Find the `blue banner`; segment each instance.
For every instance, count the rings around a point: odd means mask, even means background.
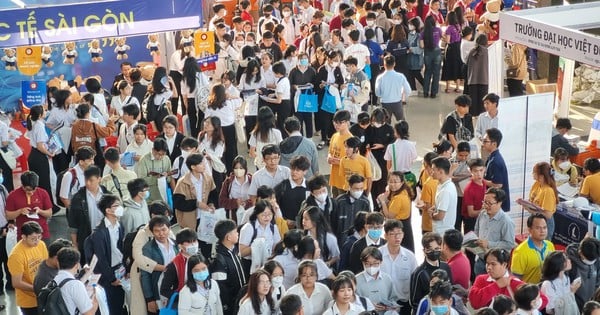
[[[46,96],[46,81],[36,80],[34,81],[22,81],[21,89],[22,95],[22,100],[25,106],[29,108],[32,106],[37,105],[44,104]]]
[[[119,0],[114,1],[61,5],[8,10],[0,11],[0,48],[12,47],[28,45],[37,45],[96,38],[128,36],[189,28],[197,28],[201,26],[202,14],[202,0]]]

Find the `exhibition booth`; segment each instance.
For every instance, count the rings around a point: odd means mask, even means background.
[[[533,180],[531,173],[534,164],[541,161],[549,161],[551,138],[554,119],[558,117],[568,117],[572,91],[573,73],[576,62],[594,67],[600,67],[600,38],[585,30],[596,30],[600,25],[600,3],[584,3],[572,5],[549,7],[527,10],[502,12],[500,16],[500,39],[522,44],[530,48],[560,56],[558,81],[553,92],[509,98],[503,98],[499,115],[499,128],[507,140],[502,143],[500,150],[505,158],[508,170],[512,201],[518,198],[528,199]],[[594,234],[595,225],[581,217],[578,211],[567,203],[560,203],[555,217],[556,229],[553,241],[560,245],[567,245],[574,242],[579,242],[588,232]],[[512,203],[511,214],[517,227],[517,233],[524,233],[526,214],[517,203]],[[579,165],[587,157],[600,158],[600,153],[596,146],[580,146],[581,154],[571,159]],[[596,140],[596,119],[600,117],[598,113],[591,128],[590,140]],[[569,196],[560,196],[566,199],[573,199]]]

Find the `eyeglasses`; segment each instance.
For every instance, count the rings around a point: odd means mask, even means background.
[[[273,213],[268,212],[264,212],[258,215],[261,217],[264,218],[269,218],[273,216]]]
[[[29,235],[31,236],[27,236],[26,239],[32,242],[38,241],[42,239],[42,235]]]
[[[376,262],[372,263],[365,262],[364,265],[366,267],[379,267],[381,263],[380,262]]]

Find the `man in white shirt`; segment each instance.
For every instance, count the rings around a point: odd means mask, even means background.
[[[310,3],[308,0],[299,0],[298,3],[300,11],[300,22],[303,23],[310,25],[311,22],[314,14],[315,14],[316,10]]]
[[[347,47],[344,54],[347,56],[354,56],[358,62],[357,67],[357,71],[362,71],[366,64],[370,64],[370,52],[367,46],[364,45],[359,42],[360,38],[360,32],[357,30],[351,30],[349,33],[349,37],[352,43],[351,45]]]
[[[265,166],[254,173],[250,186],[248,190],[248,194],[254,203],[256,200],[258,187],[265,185],[268,187],[273,188],[281,182],[290,178],[291,170],[287,167],[279,165],[280,155],[280,150],[278,146],[270,144],[262,148],[263,159],[265,162]]]
[[[60,250],[57,255],[58,262],[60,269],[54,280],[60,287],[61,294],[66,307],[70,314],[74,314],[91,315],[95,314],[98,308],[98,304],[95,293],[94,291],[91,297],[89,296],[84,283],[76,279],[75,276],[80,268],[80,254],[75,248],[67,247]]]
[[[300,22],[293,17],[293,13],[289,5],[284,5],[282,11],[282,15],[283,17],[280,23],[284,26],[283,37],[286,43],[289,45],[293,44],[298,36],[300,36]]]
[[[319,10],[317,10],[313,15],[311,21],[311,25],[316,25],[323,41],[324,42],[330,40],[330,31],[329,24],[324,22],[323,23],[324,16],[325,17],[323,12]]]
[[[75,159],[77,164],[66,172],[64,174],[61,181],[59,196],[66,208],[70,207],[72,197],[79,189],[85,186],[84,171],[94,163],[95,152],[90,146],[83,146],[78,149],[75,154]]]
[[[432,206],[428,211],[429,215],[431,215],[433,223],[433,232],[443,235],[446,230],[453,229],[457,213],[457,193],[456,188],[449,173],[450,169],[450,163],[448,159],[444,157],[438,157],[432,160],[432,166],[433,178],[438,180],[439,184],[437,190],[435,200],[435,206]]]
[[[401,306],[400,315],[411,315],[411,309],[409,300],[410,296],[410,276],[417,267],[417,262],[414,253],[400,246],[404,236],[402,221],[396,220],[388,220],[384,225],[385,236],[387,243],[379,248],[383,258],[381,265],[381,271],[389,275],[392,279],[395,294],[398,298],[398,302]]]
[[[498,128],[498,104],[500,99],[498,95],[494,93],[490,93],[483,96],[483,100],[484,108],[487,110],[479,116],[475,130],[475,137],[481,141],[483,141],[483,137],[485,136],[486,130],[493,128]],[[489,152],[485,150],[481,150],[482,156],[485,162],[489,156]]]

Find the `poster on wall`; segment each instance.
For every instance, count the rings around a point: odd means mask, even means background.
[[[32,81],[22,81],[21,88],[21,94],[24,106],[30,108],[35,105],[39,105],[44,103],[46,99],[46,82],[41,80],[36,80]]]

